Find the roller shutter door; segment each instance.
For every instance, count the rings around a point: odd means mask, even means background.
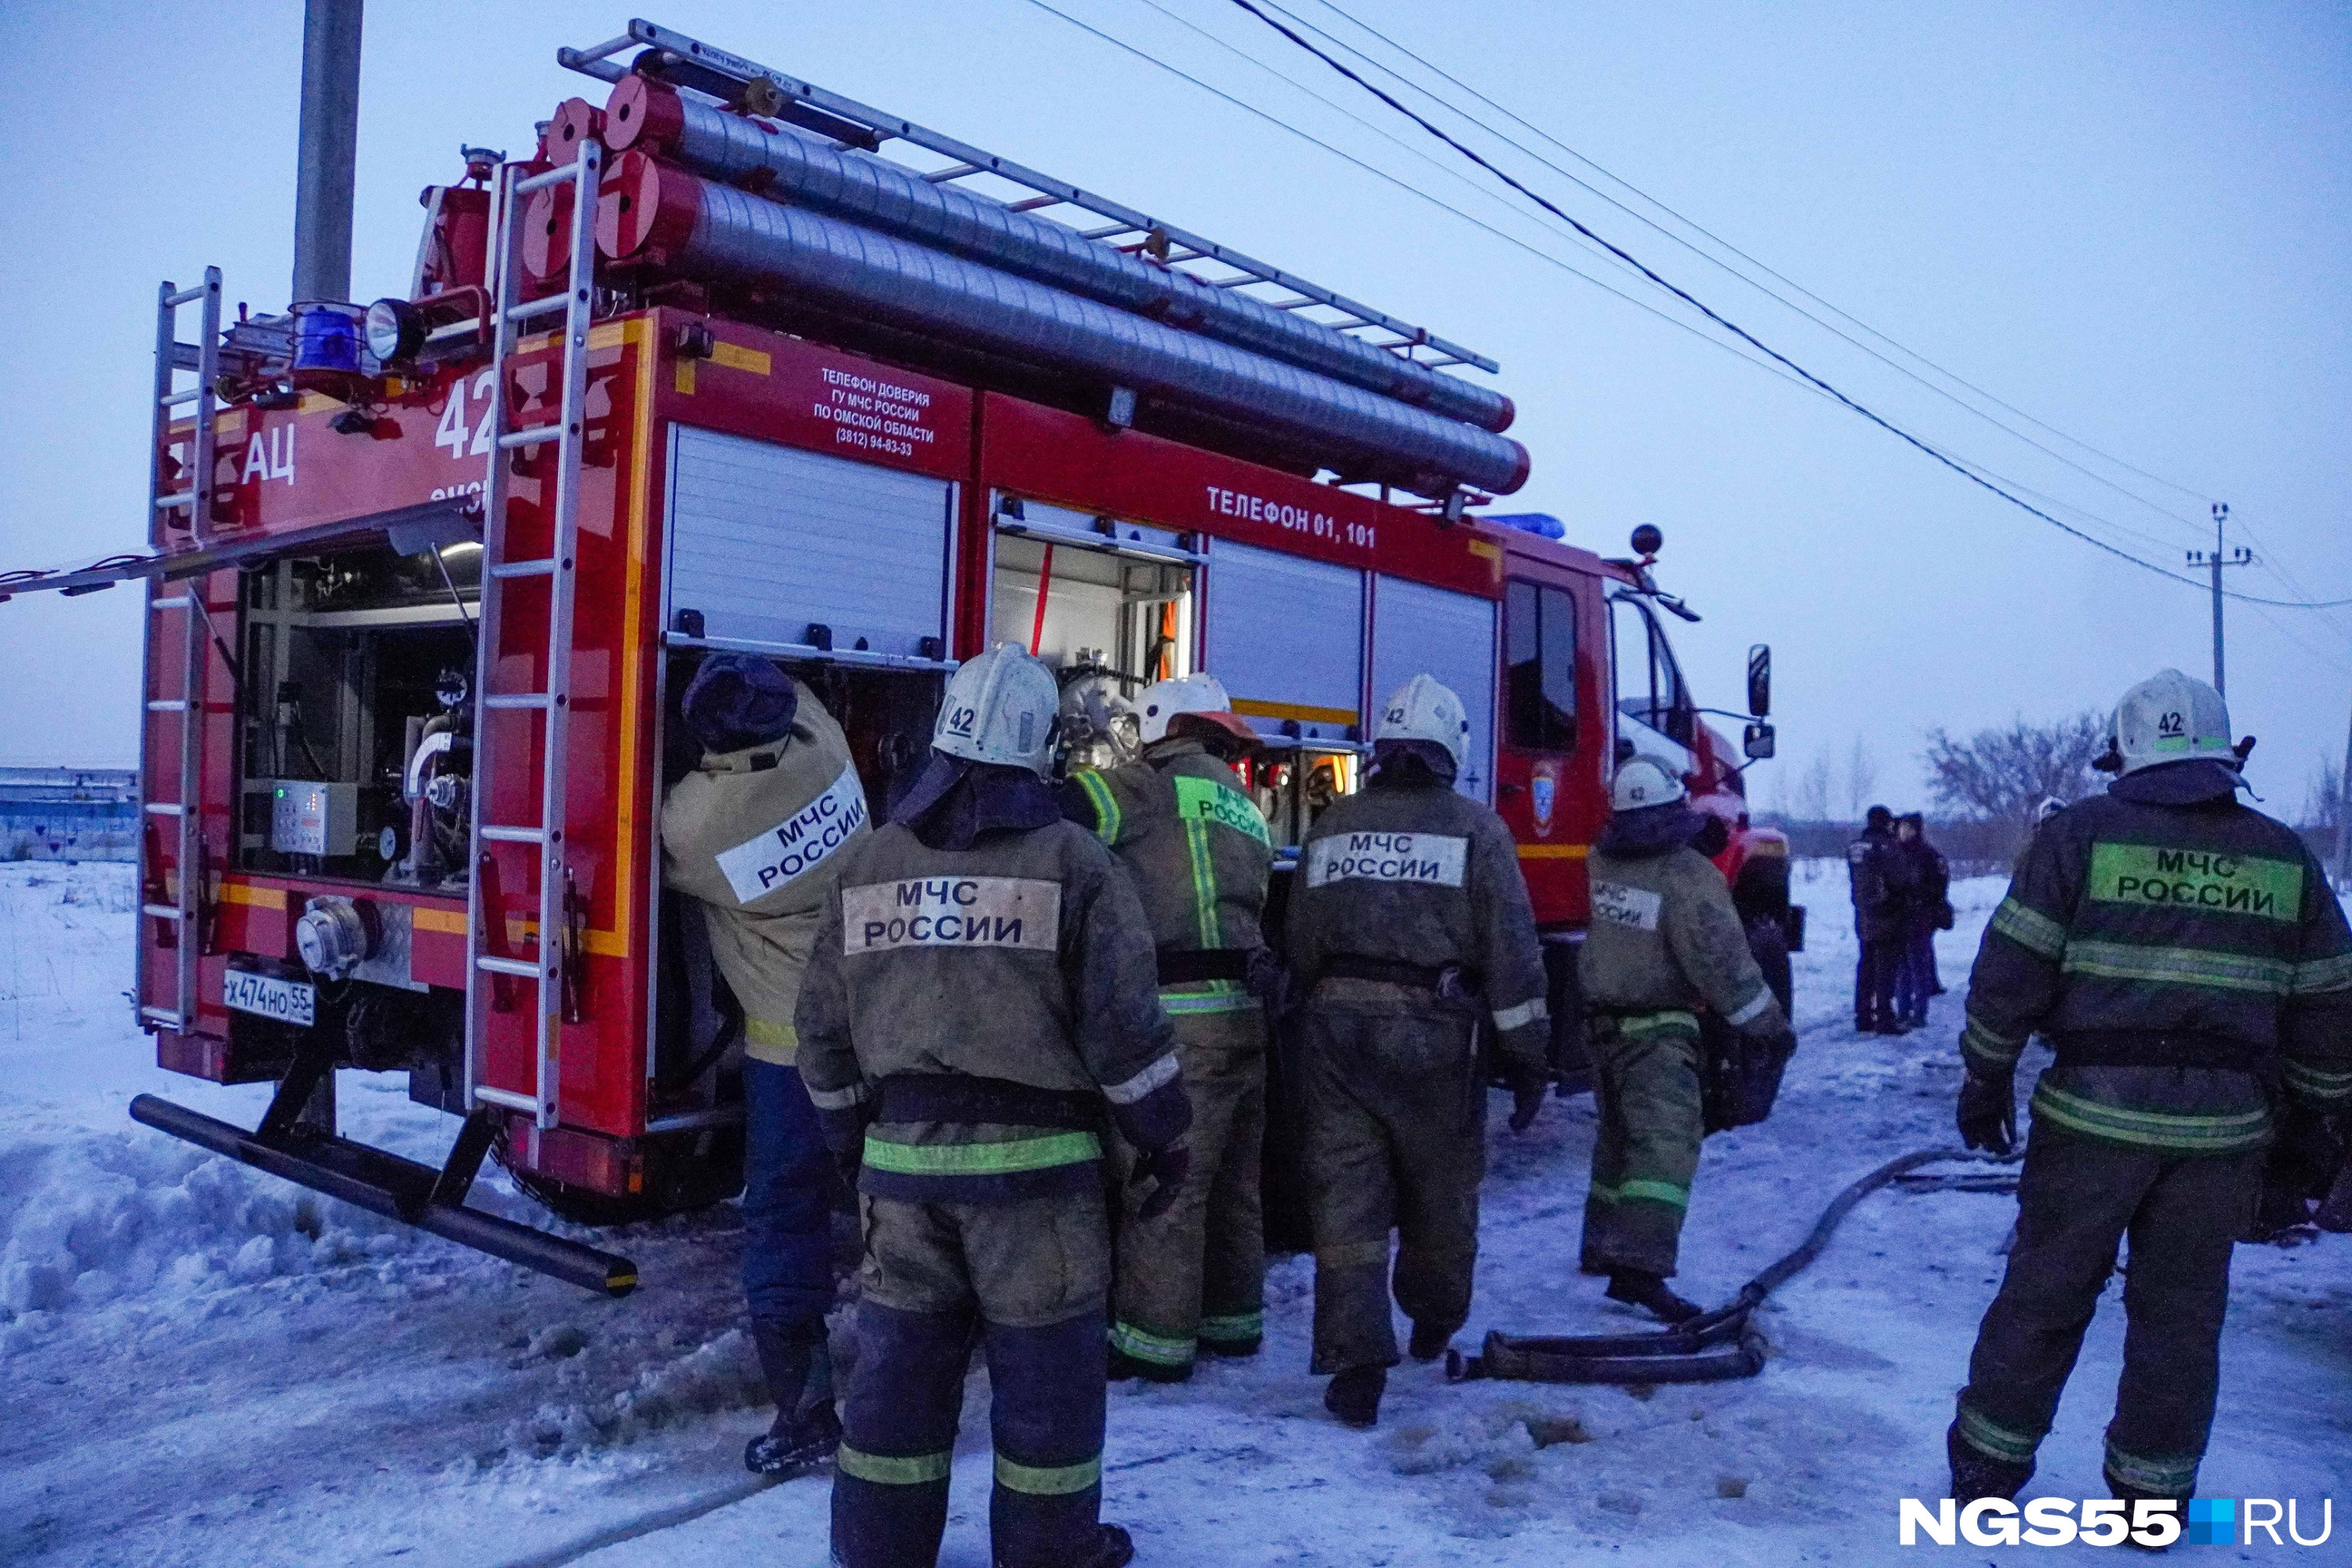
[[[1219,540],[1211,548],[1206,574],[1205,670],[1224,682],[1239,712],[1263,735],[1341,741],[1360,721],[1363,574],[1357,570]]]
[[[676,427],[671,450],[669,552],[665,625],[685,607],[702,613],[706,637],[793,645],[805,643],[812,622],[830,627],[836,649],[853,649],[862,637],[872,653],[922,657],[924,638],[945,640],[952,486],[945,480],[704,430]]]
[[[1379,703],[1415,674],[1428,673],[1462,698],[1470,726],[1468,763],[1455,780],[1458,792],[1491,803],[1493,769],[1496,604],[1491,600],[1381,574],[1375,582],[1372,701]]]

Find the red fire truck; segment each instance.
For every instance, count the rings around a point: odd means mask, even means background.
[[[148,594],[136,1009],[165,1068],[211,1080],[279,1085],[254,1131],[142,1096],[137,1120],[295,1181],[598,1290],[628,1289],[626,1260],[465,1205],[486,1153],[561,1215],[603,1224],[714,1203],[739,1187],[741,1142],[725,991],[662,872],[656,828],[666,787],[693,764],[675,708],[690,669],[711,648],[769,654],[811,682],[846,729],[876,814],[924,753],[945,672],[995,640],[1013,640],[1114,697],[1156,677],[1213,670],[1269,744],[1251,780],[1283,846],[1357,779],[1373,700],[1424,669],[1464,695],[1475,728],[1461,786],[1505,817],[1555,960],[1555,1017],[1573,1021],[1573,947],[1588,911],[1582,860],[1603,819],[1613,763],[1637,750],[1673,758],[1736,830],[1722,864],[1766,946],[1793,933],[1783,840],[1746,824],[1738,763],[1689,695],[1661,617],[1691,615],[1652,581],[1653,530],[1620,562],[1559,542],[1551,519],[1482,512],[1527,477],[1506,398],[1447,370],[1496,367],[1468,350],[1155,218],[666,29],[635,22],[628,35],[562,60],[614,85],[604,108],[568,100],[521,160],[469,148],[466,180],[425,191],[426,230],[408,297],[225,321],[220,275],[159,295],[151,550],[77,571],[0,576],[0,595],[142,581]],[[433,1170],[336,1134],[331,1079],[341,1069],[405,1072],[412,1098],[464,1119],[446,1165]],[[1768,651],[1751,656],[1745,755],[1769,756]],[[1556,1052],[1564,1084],[1581,1060],[1570,1022]]]

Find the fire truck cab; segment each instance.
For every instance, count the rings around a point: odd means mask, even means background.
[[[627,37],[565,61],[617,84],[606,107],[560,105],[528,160],[469,152],[467,181],[425,192],[426,237],[407,298],[226,321],[220,277],[160,293],[152,550],[74,572],[0,578],[0,594],[142,581],[147,596],[137,1011],[164,1068],[219,1082],[276,1081],[271,1109],[250,1132],[146,1096],[132,1115],[211,1149],[596,1289],[628,1289],[626,1260],[466,1207],[465,1191],[486,1155],[563,1216],[601,1224],[703,1205],[740,1185],[735,1011],[680,898],[664,888],[658,824],[666,790],[697,762],[676,707],[694,667],[714,648],[770,656],[809,684],[845,727],[875,817],[924,755],[945,674],[999,640],[1031,647],[1062,676],[1073,758],[1118,754],[1122,702],[1152,679],[1211,670],[1268,745],[1248,776],[1282,847],[1360,781],[1374,702],[1424,670],[1462,694],[1475,730],[1459,784],[1509,825],[1553,961],[1559,1079],[1579,1081],[1573,950],[1589,912],[1584,868],[1616,763],[1638,751],[1669,759],[1735,830],[1722,863],[1753,926],[1794,936],[1782,839],[1747,824],[1732,748],[1702,721],[1660,616],[1689,613],[1652,581],[1654,530],[1622,561],[1561,543],[1552,519],[1482,515],[1491,489],[1525,478],[1525,453],[1478,426],[1275,378],[1247,354],[1137,314],[1118,381],[1080,343],[1018,345],[886,278],[862,305],[832,273],[794,285],[790,209],[692,138],[706,133],[869,162],[885,137],[919,151],[912,178],[932,190],[1010,168],[1048,205],[1115,216],[1067,243],[1168,273],[1191,260],[1233,299],[1300,298],[1306,324],[1352,345],[1382,332],[1389,357],[1500,427],[1509,406],[1429,367],[1488,362],[1230,251],[737,58],[639,22]],[[332,1127],[332,1077],[339,1068],[405,1073],[411,1097],[464,1120],[439,1171],[346,1140]],[[1752,659],[1746,757],[1770,755],[1768,653]],[[615,153],[630,113],[652,123],[661,160]]]

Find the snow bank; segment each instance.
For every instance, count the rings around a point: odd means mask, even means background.
[[[403,1228],[142,1129],[114,1135],[18,1142],[0,1151],[0,1310],[17,1316],[86,1307],[154,1291],[194,1295],[278,1276],[351,1266],[403,1250]]]
[[[0,1560],[81,1564],[559,1563],[822,1568],[828,1495],[822,1478],[743,1494],[740,1448],[767,1417],[741,1317],[733,1207],[614,1233],[556,1226],[501,1181],[487,1177],[472,1201],[631,1255],[646,1282],[630,1300],[609,1302],[362,1214],[126,1122],[128,1097],[149,1090],[250,1127],[268,1087],[215,1088],[158,1071],[121,997],[131,931],[128,868],[0,867],[0,1350],[14,1402],[0,1429]],[[1307,1367],[1313,1266],[1289,1258],[1269,1272],[1265,1352],[1250,1362],[1206,1363],[1188,1385],[1114,1385],[1105,1459],[1107,1515],[1133,1528],[1146,1568],[1548,1568],[1589,1554],[1639,1568],[1909,1561],[1894,1544],[1896,1499],[1941,1494],[1943,1432],[1977,1323],[1998,1282],[2013,1203],[1995,1195],[1886,1191],[1857,1208],[1819,1262],[1765,1308],[1771,1362],[1752,1381],[1653,1390],[1444,1382],[1441,1368],[1406,1363],[1392,1374],[1381,1427],[1360,1434],[1330,1421]],[[1811,940],[1795,964],[1801,1045],[1771,1121],[1707,1140],[1685,1239],[1681,1289],[1715,1302],[1797,1241],[1837,1187],[1901,1151],[1950,1142],[1961,988],[2000,879],[1956,884],[1957,930],[1937,940],[1946,984],[1927,1031],[1895,1040],[1850,1032],[1853,941],[1842,861],[1797,867]],[[2207,1490],[2221,1496],[2352,1496],[2352,1245],[2331,1236],[2304,1247],[2240,1248]],[[1582,1099],[1551,1103],[1524,1137],[1492,1123],[1475,1308],[1464,1351],[1490,1327],[1517,1332],[1631,1331],[1645,1324],[1575,1268],[1594,1117]],[[2095,1498],[2123,1334],[2111,1291],[2043,1452],[2037,1493]],[[984,1373],[967,1385],[943,1568],[984,1568],[990,1475]],[[395,1078],[342,1074],[342,1115],[357,1137],[437,1162],[455,1124],[404,1100]],[[649,1518],[675,1526],[625,1541]]]
[[[544,1458],[577,1458],[595,1451],[632,1444],[675,1426],[723,1412],[766,1405],[765,1387],[749,1335],[740,1330],[730,1331],[673,1361],[646,1370],[632,1385],[598,1401],[541,1405],[530,1417],[516,1422],[508,1429],[508,1444],[515,1451]],[[563,1357],[578,1352],[577,1331],[565,1326],[540,1337],[527,1354]]]

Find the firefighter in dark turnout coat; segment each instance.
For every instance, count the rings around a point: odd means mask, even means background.
[[[972,1325],[983,1329],[992,1381],[995,1485],[990,1513],[999,1568],[1117,1568],[1133,1555],[1126,1532],[1098,1521],[1105,1409],[1104,1304],[1110,1258],[1099,1163],[1106,1115],[1134,1147],[1145,1215],[1165,1207],[1183,1186],[1190,1110],[1157,989],[1152,938],[1129,878],[1096,837],[1065,820],[1045,777],[1058,697],[1050,671],[1009,644],[960,668],[946,691],[930,763],[883,829],[845,848],[798,1005],[799,1066],[837,1157],[857,1173],[866,1252],[833,1500],[833,1553],[847,1568],[922,1568],[935,1560],[947,1514],[948,1483]]]
[[[2231,1250],[2251,1216],[2273,1117],[2266,1083],[2323,1115],[2352,1103],[2352,935],[2323,871],[2294,831],[2236,801],[2239,764],[2223,701],[2211,687],[2169,669],[2127,691],[2113,718],[2108,764],[2123,773],[2105,793],[2063,810],[2041,826],[1983,940],[1968,993],[1959,1128],[1968,1143],[2006,1152],[2014,1135],[2013,1068],[2030,1035],[2044,1035],[2057,1054],[2034,1092],[2015,1242],[2001,1289],[1984,1319],[1948,1439],[1956,1499],[2013,1495],[2027,1481],[2123,1237],[2130,1237],[2124,1368],[2105,1439],[2105,1475],[2118,1499],[2187,1499],[2194,1490],[2213,1415]]]
[[[1111,1374],[1180,1382],[1192,1374],[1197,1350],[1231,1357],[1255,1353],[1263,1339],[1264,1249],[1259,1177],[1265,1121],[1265,1024],[1263,1005],[1249,984],[1253,964],[1267,965],[1259,928],[1272,855],[1270,828],[1230,764],[1261,744],[1213,675],[1196,674],[1153,684],[1136,699],[1143,749],[1139,760],[1108,770],[1080,769],[1062,788],[1066,812],[1109,845],[1134,879],[1158,945],[1161,1004],[1175,1025],[1178,1059],[1193,1110],[1192,1178],[1173,1207],[1149,1222],[1130,1212],[1120,1220],[1109,1333]],[[1123,1170],[1135,1152],[1120,1139],[1112,1152]]]
[[[1638,755],[1620,768],[1612,784],[1612,816],[1590,857],[1592,921],[1579,959],[1582,993],[1594,1016],[1591,1045],[1599,1119],[1581,1245],[1582,1269],[1611,1277],[1607,1294],[1678,1323],[1701,1310],[1669,1289],[1704,1135],[1697,1006],[1711,1006],[1732,1029],[1793,1047],[1788,1022],[1764,979],[1721,873],[1691,842],[1708,819],[1687,805],[1685,784],[1669,764]]]
[[[1466,748],[1467,725],[1457,696],[1426,675],[1415,677],[1383,704],[1369,787],[1328,807],[1307,837],[1288,920],[1288,959],[1306,995],[1299,1041],[1308,1193],[1316,1259],[1313,1370],[1333,1374],[1325,1403],[1344,1423],[1372,1425],[1396,1350],[1389,1303],[1390,1230],[1397,1231],[1394,1295],[1414,1323],[1410,1347],[1418,1360],[1434,1359],[1468,1316],[1475,1261],[1486,1093],[1476,1034],[1488,1022],[1519,1102],[1511,1124],[1522,1130],[1542,1102],[1549,1036],[1546,975],[1515,842],[1493,812],[1451,787]]]

